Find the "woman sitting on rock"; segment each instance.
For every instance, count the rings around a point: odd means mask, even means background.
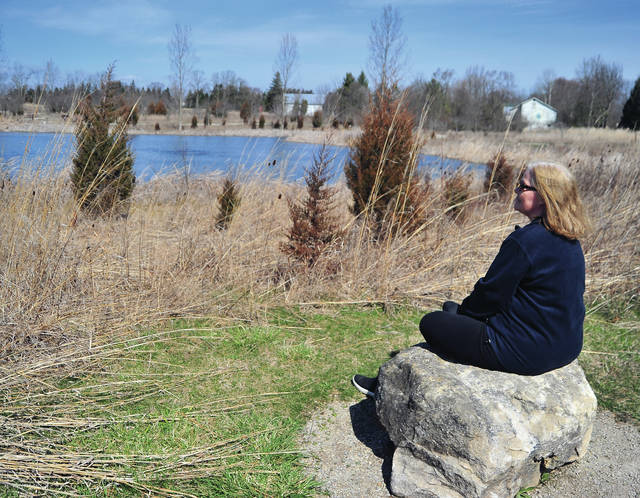
[[[584,255],[578,238],[587,231],[589,224],[579,197],[574,177],[565,166],[546,162],[528,165],[515,188],[514,208],[531,219],[529,224],[512,232],[505,240],[485,276],[476,283],[472,292],[460,305],[449,301],[444,303],[443,310],[426,314],[420,322],[420,330],[430,349],[450,360],[489,369],[527,375],[537,375],[566,365],[575,359],[581,351],[583,338],[585,271]],[[373,397],[378,379],[355,375],[352,380],[355,387],[363,393]]]

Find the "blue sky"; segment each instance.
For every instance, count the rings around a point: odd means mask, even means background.
[[[299,46],[299,62],[291,85],[314,90],[337,85],[348,71],[356,74],[367,69],[369,32],[372,20],[379,17],[383,7],[389,1],[367,0],[283,1],[279,0],[159,1],[145,0],[99,1],[60,0],[54,1],[0,0],[0,19],[3,58],[11,65],[16,62],[33,69],[42,68],[48,60],[53,60],[60,72],[61,79],[77,71],[89,75],[102,72],[110,62],[116,61],[116,77],[142,85],[158,82],[168,85],[171,73],[167,45],[175,23],[191,25],[196,66],[209,81],[213,72],[231,70],[251,85],[265,90],[272,80],[274,63],[282,35],[288,31],[296,36]],[[583,59],[599,55],[606,61],[621,64],[625,80],[635,81],[640,71],[640,0],[400,0],[391,3],[403,19],[403,30],[407,38],[408,65],[403,82],[408,83],[418,76],[430,77],[437,68],[454,69],[454,78],[460,78],[470,66],[479,65],[489,69],[511,71],[522,92],[528,92],[545,69],[551,69],[559,76],[572,77]]]

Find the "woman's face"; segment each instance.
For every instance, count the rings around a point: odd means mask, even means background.
[[[545,207],[544,202],[537,191],[526,188],[528,187],[532,187],[531,173],[528,169],[523,176],[520,185],[516,189],[516,196],[514,202],[514,209],[525,215],[531,220],[532,220],[543,215],[545,211]]]

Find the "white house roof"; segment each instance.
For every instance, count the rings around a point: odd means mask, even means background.
[[[555,108],[548,104],[535,97],[530,97],[521,102],[515,106],[513,108],[518,107],[530,101],[535,101],[536,103],[541,105],[557,113],[557,111]]]

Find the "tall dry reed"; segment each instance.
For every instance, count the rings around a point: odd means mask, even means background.
[[[343,183],[337,182],[336,215],[347,235],[331,247],[324,256],[337,271],[325,275],[322,264],[313,272],[300,275],[289,272],[287,258],[279,250],[289,224],[286,198],[302,196],[302,186],[267,177],[258,171],[239,176],[242,203],[227,231],[216,230],[217,198],[223,185],[220,176],[191,177],[188,183],[179,175],[162,177],[136,186],[128,218],[79,218],[73,227],[74,206],[66,170],[58,173],[46,164],[25,166],[0,193],[0,303],[0,357],[6,361],[70,341],[100,342],[105,331],[112,333],[173,316],[234,313],[251,315],[261,305],[304,302],[331,295],[334,300],[369,300],[462,297],[485,270],[512,225],[526,221],[510,209],[512,197],[502,202],[489,201],[478,189],[465,201],[466,220],[453,222],[439,188],[430,189],[426,221],[409,236],[394,230],[382,244],[367,236],[366,228],[348,212],[349,193]],[[632,297],[638,281],[638,175],[640,159],[632,148],[594,155],[581,150],[556,154],[573,169],[596,230],[583,241],[588,265],[588,298],[611,299]]]

